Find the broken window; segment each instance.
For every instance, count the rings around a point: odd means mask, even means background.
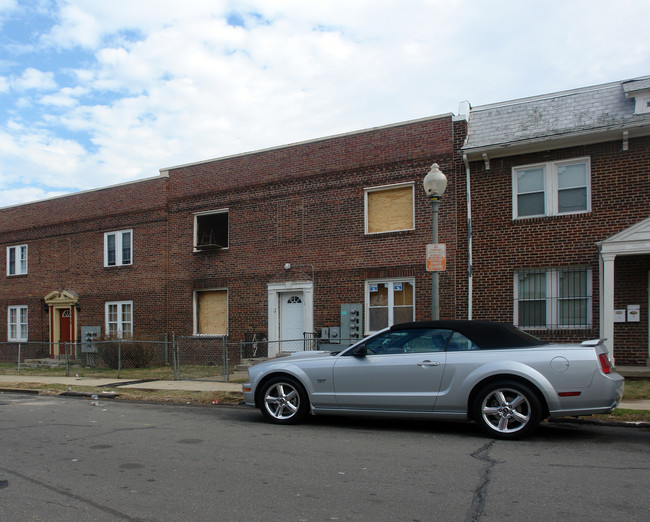
[[[196,250],[217,249],[224,249],[229,247],[229,215],[228,210],[217,211],[195,214],[195,238],[194,245]]]

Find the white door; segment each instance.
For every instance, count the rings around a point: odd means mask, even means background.
[[[302,351],[304,344],[303,340],[304,324],[304,301],[302,292],[280,293],[280,341],[281,339],[280,351],[287,352]]]

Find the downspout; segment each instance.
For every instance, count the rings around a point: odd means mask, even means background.
[[[465,165],[466,185],[467,226],[467,244],[468,279],[467,286],[468,296],[467,311],[468,315],[467,319],[472,320],[472,309],[473,301],[472,297],[473,293],[472,264],[472,247],[471,198],[471,192],[470,169],[469,162],[465,153],[463,153],[463,161]]]
[[[467,319],[471,321],[473,313],[473,293],[472,270],[472,240],[471,211],[471,192],[470,169],[469,161],[465,152],[463,152],[461,147],[460,151],[462,154],[463,162],[465,166],[466,186],[466,197],[467,215],[466,219],[467,225],[467,261],[468,265],[467,298]],[[471,109],[471,105],[468,100],[460,103],[458,116],[454,117],[455,121],[465,120],[467,127],[463,147],[467,145],[469,136],[469,124]]]

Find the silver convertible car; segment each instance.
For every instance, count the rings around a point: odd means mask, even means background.
[[[612,371],[607,351],[599,341],[587,341],[581,344],[548,344],[508,324],[480,321],[429,321],[394,325],[339,352],[314,351],[298,353],[257,364],[249,368],[249,382],[242,385],[246,404],[258,408],[269,421],[280,424],[292,424],[303,420],[309,414],[365,415],[424,419],[473,420],[489,435],[496,438],[513,439],[529,435],[546,417],[579,416],[612,412],[623,396],[624,378]]]

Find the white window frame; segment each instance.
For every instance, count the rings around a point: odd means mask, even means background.
[[[582,157],[573,159],[517,166],[512,168],[512,196],[513,200],[512,211],[513,220],[526,219],[545,216],[571,215],[591,212],[591,170],[589,157]],[[585,181],[586,195],[586,209],[567,212],[560,212],[558,206],[559,205],[558,168],[564,166],[576,165],[577,164],[586,164],[586,177]],[[519,216],[518,203],[518,182],[517,173],[520,171],[533,169],[540,168],[544,170],[544,213]]]
[[[532,269],[519,270],[514,272],[514,291],[513,324],[518,327],[527,330],[564,330],[587,329],[593,327],[593,315],[592,311],[593,299],[593,276],[591,268],[585,267],[564,267],[562,268]],[[532,300],[545,301],[545,311],[546,321],[544,326],[519,325],[519,273],[545,273],[545,295]],[[565,297],[560,296],[560,279],[559,274],[563,272],[583,270],[586,274],[586,296],[575,296],[574,299],[586,299],[586,324],[561,324],[560,304]]]
[[[104,266],[110,268],[120,266],[125,266],[132,265],[134,257],[133,240],[133,229],[128,229],[126,230],[115,231],[104,233]],[[115,238],[115,264],[109,264],[109,249],[108,245],[110,236]],[[130,258],[126,261],[123,256],[124,236],[125,234],[129,234],[129,242]]]
[[[371,235],[393,233],[411,230],[415,230],[415,195],[414,182],[405,182],[407,183],[402,183],[364,188],[364,230],[366,235]],[[369,225],[368,216],[369,208],[368,195],[371,193],[404,188],[408,188],[409,186],[411,189],[412,224],[414,225],[410,228],[375,232],[369,232]]]
[[[26,342],[28,339],[28,307],[25,305],[20,305],[16,306],[9,306],[7,319],[8,323],[8,328],[7,333],[9,341],[19,341]]]
[[[365,336],[381,330],[370,330],[370,290],[373,285],[388,285],[388,301],[387,305],[388,311],[388,323],[385,327],[391,327],[394,323],[394,292],[395,284],[406,283],[410,284],[413,290],[413,314],[412,321],[415,321],[416,313],[415,307],[416,305],[416,295],[415,278],[410,278],[383,278],[366,280],[364,294],[364,305],[365,319],[364,324]]]
[[[22,245],[16,245],[7,247],[7,276],[24,275],[28,274],[28,247],[27,243]],[[12,272],[12,264],[14,268]]]
[[[207,216],[221,214],[226,214],[228,222],[226,230],[227,240],[227,246],[220,248],[223,250],[229,249],[230,241],[230,208],[219,209],[194,213],[193,248],[193,252],[199,252],[202,250],[199,235],[199,218]]]
[[[105,331],[107,338],[113,335],[110,325],[114,323],[117,325],[114,334],[117,338],[123,338],[124,334],[124,324],[130,324],[130,335],[132,338],[134,331],[134,314],[133,301],[109,301],[105,303]],[[123,311],[125,306],[130,306],[130,320],[126,321],[123,320]],[[112,306],[116,306],[117,316],[115,321],[111,321],[109,309]]]

